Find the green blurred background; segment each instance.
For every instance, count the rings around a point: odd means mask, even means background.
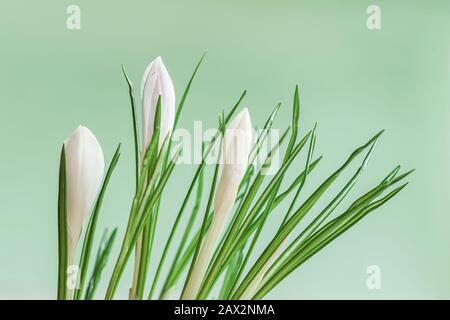
[[[188,99],[180,126],[191,128],[194,120],[202,120],[205,127],[216,127],[218,113],[233,104],[244,88],[249,91],[244,105],[249,107],[254,123],[260,125],[279,100],[284,106],[275,126],[283,129],[289,122],[294,85],[299,83],[301,88],[302,133],[318,122],[317,152],[326,156],[311,178],[308,193],[339,165],[353,149],[380,129],[386,129],[364,177],[352,193],[353,197],[366,190],[397,164],[417,169],[407,189],[387,205],[368,217],[313,258],[266,297],[292,299],[331,298],[381,299],[386,298],[450,298],[450,234],[449,189],[450,19],[450,3],[446,1],[284,1],[229,0],[225,1],[41,1],[5,0],[0,3],[0,144],[0,298],[54,298],[56,294],[57,252],[56,206],[58,158],[62,142],[80,124],[88,126],[99,139],[108,162],[118,142],[123,142],[122,156],[106,197],[98,231],[118,226],[121,241],[134,186],[131,122],[127,89],[119,66],[124,63],[137,88],[146,65],[158,55],[162,56],[175,84],[178,100],[196,62],[204,50],[208,52]],[[154,257],[158,257],[193,170],[191,166],[180,166],[169,185],[163,201]],[[371,3],[381,7],[381,30],[371,31],[366,28],[366,9]],[[368,290],[366,267],[378,264],[382,273],[381,290]],[[81,30],[68,30],[66,9],[72,3],[81,7]],[[117,297],[126,297],[131,272],[128,268]],[[110,263],[102,282],[103,288],[111,271]],[[119,248],[116,241],[113,257]]]

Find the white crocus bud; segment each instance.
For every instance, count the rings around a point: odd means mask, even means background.
[[[159,96],[161,96],[161,124],[159,142],[160,149],[166,137],[173,129],[175,116],[175,92],[173,84],[169,74],[160,56],[158,57],[150,63],[144,72],[141,84],[142,114],[142,149],[144,153],[147,148],[152,138],[154,127],[154,121],[157,103]]]
[[[161,98],[161,108],[160,131],[158,146],[160,150],[167,136],[173,129],[175,117],[175,90],[170,76],[161,58],[162,57],[158,57],[149,64],[144,72],[141,82],[142,119],[142,141],[141,160],[142,160],[153,136],[155,116],[158,99]],[[135,263],[132,287],[129,294],[129,298],[134,300],[136,297],[136,293],[140,260],[140,254],[142,246],[142,237],[139,237],[136,243]]]
[[[222,163],[220,169],[221,174],[219,184],[215,195],[214,208],[214,214],[211,223],[200,250],[182,299],[195,299],[204,277],[218,241],[225,225],[230,212],[236,199],[238,188],[246,171],[251,144],[252,136],[252,128],[250,116],[248,110],[244,109],[236,116],[225,131],[222,153]]]
[[[68,260],[69,266],[74,263],[77,244],[79,240],[84,221],[94,202],[101,185],[104,173],[104,158],[102,150],[96,138],[87,127],[79,126],[64,143],[65,156],[66,162],[66,177],[67,191],[66,195],[67,211],[68,247]]]

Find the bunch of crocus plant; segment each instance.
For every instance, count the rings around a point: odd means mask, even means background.
[[[107,261],[115,263],[103,298],[113,299],[127,264],[134,264],[132,283],[129,291],[129,299],[260,299],[296,269],[368,214],[387,202],[407,185],[404,180],[413,170],[401,174],[399,165],[347,205],[341,205],[355,185],[365,169],[382,131],[354,150],[336,170],[322,181],[315,190],[299,197],[314,170],[323,157],[314,155],[316,139],[316,126],[301,136],[299,132],[299,91],[295,88],[292,112],[292,123],[264,155],[261,148],[280,108],[280,103],[272,111],[259,134],[252,139],[252,117],[247,108],[240,109],[246,93],[242,94],[228,113],[220,112],[217,134],[209,141],[203,141],[202,160],[196,167],[192,180],[185,191],[179,193],[183,198],[167,238],[156,226],[166,184],[171,177],[181,152],[172,147],[171,135],[176,127],[193,81],[203,60],[203,55],[193,73],[177,106],[174,87],[168,72],[160,56],[151,62],[145,71],[141,83],[142,129],[139,135],[134,89],[124,67],[123,72],[128,85],[133,122],[136,184],[127,223],[117,257],[109,257],[118,230],[103,233],[95,259],[91,259],[97,224],[107,187],[120,156],[120,143],[105,173],[103,152],[95,136],[88,128],[80,126],[64,143],[61,151],[60,164],[58,206],[58,299],[93,299]],[[267,242],[261,235],[270,215],[279,221]],[[157,264],[150,266],[150,256],[155,244],[165,244]],[[280,165],[272,175],[266,175],[265,170],[271,166],[275,154],[279,154],[282,149]],[[211,167],[205,164],[215,144],[219,144],[216,164]],[[301,153],[305,154],[300,173],[289,168],[297,161]],[[345,183],[338,181],[340,174],[354,170]],[[205,171],[209,168],[213,171],[211,181],[205,183]],[[260,165],[255,162],[256,156],[264,159]],[[308,214],[308,222],[300,224]],[[81,233],[85,238],[80,242]]]

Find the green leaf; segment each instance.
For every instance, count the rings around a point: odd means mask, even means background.
[[[225,118],[225,126],[228,124],[235,112],[240,105],[244,98],[245,98],[247,92],[248,91],[244,90],[241,95],[237,102],[236,103],[230,111]]]
[[[162,173],[160,178],[154,189],[147,187],[142,197],[142,201],[136,201],[136,196],[133,201],[132,210],[127,228],[120,252],[109,283],[105,298],[109,300],[113,298],[119,281],[122,275],[125,265],[138,238],[146,222],[150,215],[150,210],[155,205],[161,194],[173,170],[175,164],[181,152],[177,151],[171,162],[168,166]],[[169,135],[165,140],[158,158],[154,171],[149,180],[148,185],[153,185],[162,170],[165,158],[165,154],[168,150],[168,140],[171,140]],[[146,163],[147,154],[144,160],[144,168],[148,166]],[[144,169],[141,176],[149,175]]]
[[[189,220],[186,226],[186,230],[190,231],[199,211],[201,203],[203,192],[203,183],[204,177],[203,170],[203,166],[200,173],[195,201]],[[148,298],[151,299],[156,287],[157,282],[159,278],[160,273],[162,269],[162,264],[165,260],[168,249],[169,241],[167,241],[156,272]],[[173,269],[176,265],[179,259],[189,236],[189,232],[185,232],[182,237],[180,244],[175,255],[174,261],[172,263],[171,269],[169,273],[173,272]],[[168,277],[163,287],[161,296],[167,288],[166,287],[168,283]]]
[[[116,227],[108,238],[107,235],[107,228],[104,232],[97,253],[97,257],[95,262],[94,267],[88,286],[85,297],[85,300],[91,300],[94,295],[101,277],[102,272],[107,263],[110,252],[117,233],[117,229]]]
[[[194,186],[202,171],[205,164],[205,160],[211,151],[216,140],[219,136],[219,131],[213,138],[210,145],[206,150],[203,156],[201,164],[198,166],[193,178],[188,188],[188,190],[184,198],[181,206],[177,214],[175,221],[171,230],[167,241],[161,258],[159,264],[161,269],[163,265],[168,251],[169,250],[178,227],[186,207],[194,188]],[[243,100],[246,94],[245,90],[241,95],[238,100],[232,108],[225,119],[226,124],[228,123],[235,112]],[[163,287],[163,291],[167,289],[166,284],[168,283],[168,279],[172,276],[172,271],[169,271],[165,283]],[[183,239],[190,231],[190,229],[186,228],[183,234]],[[191,214],[191,220],[193,211]]]
[[[269,197],[267,198],[269,203],[266,207],[265,211],[261,218],[260,222],[258,224],[258,228],[250,246],[249,250],[239,271],[239,277],[248,260],[251,253],[262,229],[265,223],[265,220],[269,213],[273,210],[274,204],[275,199],[282,181],[284,177],[281,175],[276,184],[275,183]],[[283,164],[286,163],[291,154],[293,148],[297,139],[300,110],[299,94],[298,85],[296,85],[295,89],[293,102],[292,121],[291,126],[292,128],[291,135],[288,146],[284,155]],[[233,284],[233,290],[235,285]],[[287,215],[290,213],[288,211]]]
[[[375,139],[371,146],[362,163],[353,176],[349,180],[343,188],[331,202],[323,209],[319,215],[315,217],[312,221],[289,246],[280,257],[279,259],[282,259],[283,255],[287,253],[295,244],[300,242],[301,240],[310,236],[330,215],[339,205],[345,198],[349,193],[363,173],[366,168],[375,147],[377,139],[376,141]]]
[[[136,259],[138,264],[137,274],[134,279],[133,285],[131,291],[131,299],[142,299],[145,288],[146,279],[151,251],[151,246],[157,219],[158,210],[154,207],[147,209],[152,212],[144,227],[142,235],[140,239],[140,246],[136,245],[136,250],[140,250],[139,259]],[[150,152],[149,169],[148,173],[153,177],[152,181],[149,177],[148,188],[152,188],[159,174],[154,172],[158,156],[159,143],[161,127],[161,110],[162,98],[160,95],[157,101],[154,119],[152,138],[151,139],[149,148]],[[170,135],[165,138],[168,144],[170,144]]]
[[[226,299],[232,289],[234,283],[239,274],[239,270],[244,258],[242,250],[236,252],[228,265],[226,274],[225,275],[223,283],[222,288],[219,295],[219,299],[222,300]]]
[[[292,126],[291,124],[292,129],[291,136],[286,153],[285,152],[285,157],[285,161],[289,156],[295,144],[298,133],[298,127],[300,108],[299,96],[299,92],[298,85],[296,85],[294,95],[293,107],[292,122]]]
[[[235,202],[235,206],[239,209],[242,205],[243,201],[251,195],[248,193],[250,189],[250,182],[255,170],[255,166],[253,163],[256,157],[260,152],[260,148],[268,136],[268,132],[271,128],[274,120],[281,106],[279,102],[269,116],[264,125],[263,128],[259,134],[255,143],[253,146],[249,156],[249,164],[247,168],[246,172],[239,186],[238,195]],[[232,226],[235,224],[238,215],[233,215],[231,223],[229,223],[223,237],[221,238],[219,243],[218,248],[222,247],[226,238],[227,238]],[[271,157],[266,159],[264,164],[263,164],[262,168],[266,168],[270,166],[271,161]],[[215,260],[218,253],[217,249],[214,254],[213,261]],[[279,146],[278,145],[274,147],[276,150]],[[272,154],[275,152],[272,150]]]
[[[354,213],[356,211],[354,207],[339,217],[330,222],[304,244],[298,254],[291,259],[275,272],[269,280],[268,279],[254,297],[256,299],[260,299],[277,284],[289,274],[332,241],[351,227],[372,211],[376,209],[388,201],[404,188],[408,184],[404,184],[391,192],[380,200],[375,201]]]
[[[134,92],[131,80],[130,80],[126,71],[124,65],[122,65],[122,71],[125,78],[126,79],[129,91],[129,95],[131,108],[132,119],[133,129],[133,134],[135,161],[135,177],[136,189],[138,188],[139,172],[139,138],[137,126],[137,121],[135,103]]]
[[[192,273],[197,262],[197,258],[200,252],[202,244],[203,238],[206,234],[207,228],[208,215],[211,210],[215,193],[218,176],[220,165],[220,160],[222,151],[222,147],[221,147],[218,155],[212,180],[208,200],[203,219],[199,237],[197,243],[194,254],[182,292],[182,298],[186,294],[186,290],[190,281],[191,281]],[[221,129],[222,138],[224,136],[226,121],[222,115],[222,120],[218,121],[222,124],[218,125]],[[221,139],[221,144],[223,143],[223,139]]]
[[[119,144],[111,161],[108,168],[107,172],[96,201],[91,215],[88,223],[83,243],[80,260],[79,267],[80,268],[79,287],[75,290],[74,297],[75,300],[79,300],[82,294],[89,264],[90,256],[92,249],[97,222],[100,211],[105,193],[110,179],[118,161],[120,156],[120,144]]]
[[[304,176],[303,174],[303,179],[298,187],[293,199],[292,198],[291,204],[281,224],[280,229],[288,219],[291,213],[300,194],[300,193],[304,186],[308,175],[306,173]],[[304,172],[308,172],[308,170],[312,156],[314,147],[315,147],[316,137],[316,129],[317,125],[316,123],[312,132],[310,140],[310,144],[309,148]],[[271,205],[269,206],[272,206],[272,202]],[[275,200],[274,198],[273,201]]]
[[[233,299],[237,299],[244,291],[253,280],[268,260],[285,240],[286,238],[302,219],[316,203],[324,193],[334,182],[344,170],[358,155],[377,140],[383,131],[382,131],[377,134],[365,144],[354,151],[343,165],[330,176],[302,205],[283,226],[275,236],[255,263],[247,275],[241,283],[233,297]]]
[[[268,214],[272,211],[274,207],[274,203],[278,189],[277,187],[272,194],[264,212],[261,216],[256,231],[249,248],[247,252],[243,263],[239,271],[239,277],[237,277],[236,281],[233,285],[233,291],[237,283],[237,281],[244,270],[250,258],[254,248],[258,240],[266,221]],[[280,228],[282,227],[289,217],[289,216],[306,181],[307,174],[305,174],[299,186],[288,210],[281,224]],[[310,137],[310,144],[306,161],[304,172],[307,173],[309,167],[313,152],[316,140],[316,124]],[[268,261],[266,264],[270,262]]]
[[[296,186],[301,183],[304,179],[305,172],[301,172],[303,173],[299,175],[296,178],[288,188],[279,195],[277,197],[274,202],[274,206],[276,207],[277,206],[289,195],[291,191],[293,191]],[[314,169],[323,157],[321,155],[320,157],[313,161],[310,165],[308,169],[307,174],[314,170]]]
[[[182,272],[187,266],[187,265],[193,256],[200,234],[201,230],[198,230],[194,235],[184,252],[180,252],[180,258],[176,260],[173,266],[173,270],[167,280],[161,293],[161,297],[164,295],[165,291],[174,286],[180,277]],[[207,226],[206,231],[208,229],[212,220],[212,213],[210,213],[208,217]]]
[[[66,196],[67,192],[66,175],[66,168],[65,151],[64,144],[61,151],[60,160],[59,180],[58,199],[58,285],[57,296],[58,300],[63,300],[67,299],[67,278],[68,256],[68,248],[67,225],[67,203]]]
[[[239,186],[238,191],[238,195],[236,198],[236,203],[239,203],[238,207],[239,207],[242,201],[243,201],[249,190],[250,184],[251,179],[254,173],[254,167],[253,165],[249,165],[244,176],[242,180],[242,182]]]
[[[308,238],[327,218],[338,206],[348,194],[364,171],[373,152],[374,148],[376,144],[376,139],[372,144],[364,159],[354,175],[351,177],[347,183],[334,199],[323,209],[319,215],[315,217],[311,223],[309,224],[283,252],[277,259],[269,271],[273,270],[274,266],[285,258],[285,256],[289,254],[290,250],[300,243],[303,241],[301,240]]]
[[[281,106],[281,103],[278,103],[277,105],[271,113],[266,121],[262,131],[259,134],[255,144],[253,146],[249,156],[249,163],[252,164],[259,153],[262,145],[267,138],[269,130],[270,130],[273,124],[273,122]]]
[[[261,224],[264,217],[264,214],[260,214],[251,225],[247,227],[240,237],[231,251],[233,251],[237,248],[243,247],[251,235],[259,226]],[[303,172],[299,174],[297,178],[294,180],[298,181],[297,180],[305,175],[305,171],[303,171]],[[312,170],[312,165],[311,165],[308,170],[308,175]],[[273,207],[272,205],[272,211],[278,204],[274,203]],[[290,193],[293,189],[293,188],[289,191]]]
[[[207,294],[216,280],[218,275],[226,264],[223,262],[230,258],[230,251],[234,243],[239,237],[240,233],[244,231],[251,223],[260,209],[268,199],[272,191],[277,184],[279,179],[287,169],[295,157],[300,151],[306,142],[310,134],[309,132],[296,147],[289,158],[289,159],[278,171],[269,183],[247,215],[246,214],[249,209],[254,198],[261,184],[264,176],[260,170],[252,185],[245,200],[244,201],[236,214],[237,216],[222,246],[218,250],[217,257],[213,262],[212,266],[206,277],[203,285],[199,293],[199,299],[203,299]],[[280,139],[279,143],[274,147],[278,149],[278,147],[286,135],[287,130]],[[271,154],[268,155],[266,162],[271,160],[271,158],[276,149],[274,149]]]
[[[185,89],[179,104],[177,108],[174,124],[174,128],[176,127],[182,110],[183,110],[184,105],[194,79],[200,66],[203,61],[204,57],[206,56],[206,52],[204,52],[196,66]]]

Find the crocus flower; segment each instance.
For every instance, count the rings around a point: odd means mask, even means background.
[[[172,131],[174,125],[175,115],[175,92],[173,84],[169,74],[161,58],[162,57],[158,57],[149,64],[144,72],[141,83],[142,117],[142,150],[141,157],[143,158],[146,150],[152,139],[154,128],[154,120],[159,96],[161,100],[161,110],[160,133],[158,145],[161,148],[167,135]],[[140,260],[140,254],[142,243],[141,236],[137,241],[136,246],[135,263],[133,280],[133,284],[129,294],[130,299],[135,299],[136,295],[136,287],[138,279],[138,275]]]
[[[221,174],[219,183],[216,191],[214,205],[214,214],[211,223],[200,250],[192,272],[182,298],[185,299],[195,299],[218,241],[237,196],[237,191],[248,165],[248,158],[251,147],[252,129],[251,120],[248,110],[244,109],[236,116],[225,131],[222,153],[222,161],[220,169]]]
[[[66,175],[67,191],[66,195],[67,207],[68,249],[68,259],[69,265],[72,265],[75,259],[76,249],[85,219],[95,200],[103,179],[104,171],[104,158],[102,150],[96,138],[87,127],[79,126],[64,143],[65,156],[66,162]]]
[[[154,127],[153,129],[156,107],[159,96],[161,96],[161,125],[159,141],[159,146],[160,148],[168,134],[173,129],[175,116],[175,92],[173,84],[169,74],[160,56],[158,57],[150,63],[144,72],[141,83],[142,115],[142,149],[144,153],[147,148],[152,138]]]

